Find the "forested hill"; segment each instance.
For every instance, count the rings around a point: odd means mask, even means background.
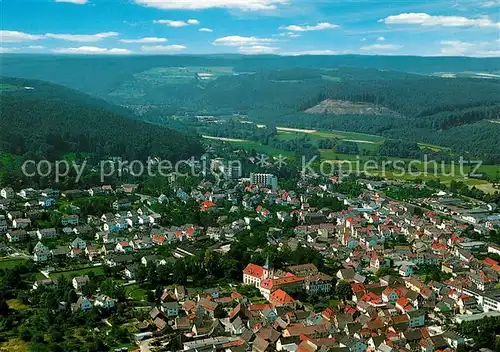
[[[118,113],[123,108],[115,107],[103,101],[64,87],[40,81],[0,77],[0,97],[1,101],[0,122],[0,151],[35,158],[57,159],[70,152],[79,152],[101,157],[117,156],[128,160],[139,159],[145,161],[148,156],[178,160],[202,153],[202,147],[195,136],[186,136],[167,128],[132,119]]]

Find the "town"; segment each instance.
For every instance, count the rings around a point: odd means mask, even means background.
[[[120,351],[347,351],[351,352],[442,351],[499,351],[500,343],[494,332],[500,324],[500,219],[496,204],[463,197],[421,181],[391,181],[355,176],[302,177],[290,189],[281,188],[281,178],[269,172],[254,172],[241,179],[232,168],[223,179],[170,177],[163,188],[128,183],[67,190],[3,187],[0,192],[0,331],[17,333],[23,342],[53,350]],[[220,160],[211,167],[221,168]]]

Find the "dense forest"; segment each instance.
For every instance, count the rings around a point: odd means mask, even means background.
[[[194,136],[189,137],[167,128],[128,118],[117,113],[115,109],[107,103],[66,88],[44,82],[5,78],[1,78],[0,84],[10,89],[1,91],[0,136],[0,151],[36,159],[44,158],[54,160],[62,157],[67,153],[74,152],[87,153],[100,157],[119,156],[128,160],[137,159],[146,160],[148,156],[177,160],[201,154],[202,148]]]

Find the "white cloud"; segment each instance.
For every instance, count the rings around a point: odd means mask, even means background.
[[[9,42],[16,42],[31,41],[43,39],[45,37],[42,35],[34,35],[22,32],[16,31],[4,30],[0,30],[0,42],[8,43]]]
[[[60,3],[70,3],[74,4],[83,5],[87,3],[89,1],[87,0],[55,0],[55,2]]]
[[[131,51],[127,49],[117,48],[106,48],[90,46],[80,46],[82,47],[59,48],[53,49],[52,52],[62,54],[80,54],[99,55],[103,54],[116,55],[131,54]]]
[[[19,50],[16,48],[10,48],[4,47],[0,47],[0,53],[9,53]]]
[[[179,20],[154,20],[153,23],[160,24],[165,24],[170,27],[179,28],[188,26],[193,25],[199,25],[199,21],[195,19],[188,19],[187,21]]]
[[[485,1],[487,2],[483,2],[480,7],[485,8],[489,8],[500,7],[500,1]]]
[[[120,39],[120,42],[125,43],[139,43],[143,44],[152,43],[163,43],[169,41],[165,38],[151,37],[143,37],[145,38],[135,39]]]
[[[106,38],[115,37],[120,34],[116,32],[101,32],[103,33],[91,34],[58,34],[48,33],[44,35],[49,38],[50,38],[76,42],[98,42]]]
[[[275,47],[266,46],[260,45],[257,45],[253,46],[248,46],[240,47],[238,51],[243,54],[249,54],[247,55],[258,54],[271,54],[276,52],[279,48]]]
[[[294,38],[301,37],[301,34],[300,34],[296,32],[283,32],[278,34],[275,36],[283,37]]]
[[[212,43],[213,45],[236,46],[240,47],[243,46],[250,46],[263,45],[277,41],[275,39],[267,38],[250,37],[234,36],[228,36],[226,37],[218,38]]]
[[[473,26],[480,27],[495,27],[500,28],[500,23],[492,21],[492,20],[486,17],[476,18],[475,19],[459,16],[436,16],[425,13],[402,13],[398,15],[389,16],[378,21],[388,24],[408,24],[426,26],[458,27],[469,27]]]
[[[385,37],[381,36],[377,38],[377,41],[385,41]]]
[[[332,24],[327,22],[323,22],[321,23],[317,23],[319,24],[313,26],[309,25],[304,26],[296,25],[292,25],[281,27],[279,28],[286,30],[296,32],[316,31],[339,28],[339,26],[335,24]]]
[[[170,53],[175,52],[179,52],[185,50],[187,47],[183,45],[170,45],[164,46],[158,45],[156,46],[143,46],[139,49],[143,52],[157,52],[157,53],[161,52]]]
[[[389,44],[371,44],[373,45],[362,46],[360,49],[364,51],[383,51],[398,50],[402,48],[404,46],[399,45]]]
[[[457,40],[451,40],[447,41],[441,41],[440,43],[442,46],[440,54],[446,56],[464,56],[487,57],[499,57],[500,53],[498,41],[490,42],[465,42]]]
[[[289,0],[172,0],[134,0],[136,4],[160,9],[171,10],[197,10],[213,8],[238,9],[245,11],[251,11],[274,10],[280,5],[285,5],[289,3]]]
[[[336,55],[346,53],[348,52],[341,52],[327,49],[325,50],[309,50],[290,52],[286,52],[281,54],[281,55],[288,56],[292,56],[313,55]]]
[[[201,28],[200,27],[199,32],[213,32],[213,30],[209,28]]]
[[[45,48],[44,46],[36,45],[32,45],[34,46],[30,46],[26,47],[29,49],[36,50],[41,50]]]

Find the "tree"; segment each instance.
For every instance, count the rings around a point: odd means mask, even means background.
[[[100,289],[101,293],[102,293],[108,296],[119,300],[123,300],[125,297],[125,289],[123,285],[119,285],[115,283],[113,279],[109,278],[108,278],[101,284]]]
[[[172,272],[173,268],[171,264],[170,266],[168,262],[167,264],[163,265],[159,265],[157,268],[157,279],[159,283],[164,284],[168,284],[172,281],[170,276]]]
[[[0,302],[0,316],[7,316],[7,315],[9,312],[9,307],[6,300],[5,299],[1,299]]]
[[[353,293],[350,284],[342,280],[337,283],[336,289],[335,287],[335,292],[338,298],[345,302],[346,300],[350,300],[352,297]]]
[[[173,280],[175,284],[178,284],[183,285],[186,283],[187,279],[186,268],[184,260],[180,259],[182,260],[175,261],[177,262],[174,264],[173,273]]]
[[[68,291],[66,297],[66,301],[71,304],[72,303],[76,303],[78,299],[78,297],[74,289],[72,289]]]
[[[209,275],[214,275],[214,274],[218,268],[219,263],[218,262],[218,258],[214,252],[210,249],[207,249],[205,252],[203,261],[204,267],[206,271]]]

